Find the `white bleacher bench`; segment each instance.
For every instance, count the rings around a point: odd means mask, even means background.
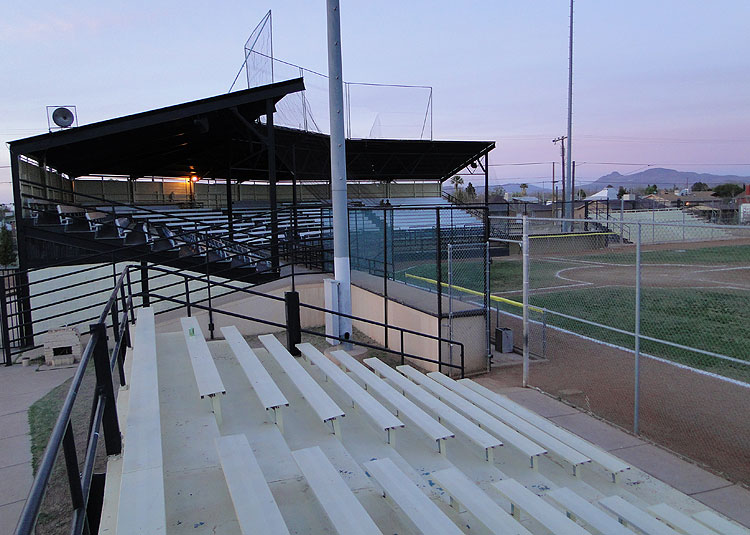
[[[201,399],[209,398],[218,425],[222,424],[221,408],[219,394],[226,394],[226,391],[199,325],[195,317],[181,318],[182,327],[199,394]]]
[[[435,395],[439,399],[448,404],[481,427],[515,448],[529,458],[530,466],[534,469],[538,468],[537,458],[547,453],[544,448],[482,409],[444,386],[437,379],[444,378],[453,381],[446,376],[436,371],[425,376],[412,368],[409,368],[407,376]]]
[[[318,366],[321,372],[341,389],[351,400],[352,407],[357,407],[369,417],[378,429],[386,432],[386,442],[395,447],[395,429],[404,427],[404,423],[390,412],[349,376],[312,345],[308,343],[303,343],[296,345],[307,360]]]
[[[447,405],[400,374],[387,376],[395,385],[429,410],[437,417],[439,422],[446,422],[454,430],[459,432],[465,437],[483,450],[485,460],[489,463],[494,463],[494,447],[501,447],[504,443]],[[403,373],[410,374],[417,371],[409,366],[398,366],[397,369]]]
[[[567,488],[558,488],[548,492],[547,495],[562,507],[566,512],[568,517],[574,520],[578,519],[588,526],[592,527],[597,533],[608,535],[633,535],[632,531],[621,524],[614,518],[606,513],[571,490]]]
[[[551,532],[557,535],[590,535],[590,533],[570,519],[563,513],[513,479],[506,479],[493,483],[493,486],[507,499],[511,502],[511,514],[520,521],[520,512],[524,511]]]
[[[647,508],[647,512],[678,532],[688,535],[718,535],[716,531],[685,514],[664,503],[662,503]]]
[[[334,435],[340,438],[341,434],[340,425],[340,419],[346,415],[308,373],[273,335],[268,334],[257,337],[276,361],[323,423],[331,422]]]
[[[458,383],[464,385],[474,391],[510,412],[523,419],[582,454],[593,462],[611,473],[613,482],[618,482],[618,476],[630,469],[630,465],[613,455],[583,439],[575,434],[556,425],[547,419],[500,394],[493,392],[485,387],[469,379],[460,379]]]
[[[140,308],[135,328],[129,391],[128,412],[124,436],[123,460],[117,523],[117,533],[140,534],[167,534],[161,430],[154,315],[152,308]]]
[[[437,444],[437,449],[442,455],[446,455],[446,439],[455,437],[453,433],[433,418],[418,406],[400,393],[346,352],[339,349],[331,353],[338,362],[356,376],[365,384],[365,388],[371,390],[376,393],[388,403],[396,409],[396,417],[405,418]],[[378,360],[376,359],[366,359],[365,363],[369,360]]]
[[[383,492],[384,497],[390,498],[403,512],[415,527],[419,533],[447,535],[462,535],[462,532],[438,506],[421,490],[388,458],[385,458],[366,462],[363,464],[369,475],[376,480]]]
[[[692,514],[692,517],[707,526],[713,529],[722,535],[750,535],[750,530],[745,529],[734,523],[725,519],[712,511],[706,510]]]
[[[264,476],[245,435],[239,434],[215,438],[215,443],[224,475],[240,528],[243,535],[251,535],[259,533],[273,535],[289,535],[289,532]]]
[[[450,497],[451,505],[459,510],[463,507],[476,518],[483,527],[495,535],[531,535],[531,533],[514,518],[508,514],[480,488],[460,471],[454,467],[434,472],[430,475]]]
[[[277,386],[256,355],[234,325],[220,328],[220,330],[242,368],[258,398],[266,411],[273,411],[274,421],[283,434],[283,423],[282,408],[288,406],[289,402]]]
[[[615,495],[601,499],[597,502],[607,510],[616,516],[621,523],[626,526],[631,525],[642,532],[647,535],[678,535],[678,532],[658,520],[644,511],[628,502],[619,496]]]
[[[339,472],[318,446],[309,448],[293,451],[292,456],[324,511],[339,535],[382,535],[381,531],[341,477]]]
[[[549,451],[571,464],[574,468],[574,474],[578,475],[578,468],[585,463],[591,462],[589,458],[561,441],[553,437],[526,420],[518,416],[471,389],[465,384],[456,381],[442,374],[432,371],[428,376],[467,400],[495,417]]]

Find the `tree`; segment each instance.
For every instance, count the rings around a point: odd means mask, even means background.
[[[505,191],[502,186],[497,186],[491,190],[489,198],[489,202],[502,202],[504,199]]]
[[[0,265],[4,266],[8,266],[15,263],[16,259],[16,254],[13,248],[13,242],[11,233],[4,224],[0,230]]]
[[[522,189],[521,194],[522,196],[526,196],[528,187],[529,187],[527,183],[521,183],[520,185],[521,191]]]
[[[466,195],[469,201],[471,202],[475,200],[477,196],[476,191],[472,183],[470,182],[469,182],[466,189]]]
[[[582,189],[580,189],[578,195],[580,200],[584,200],[587,196],[586,192]]]
[[[622,186],[620,186],[618,190],[617,197],[618,199],[622,199],[624,195],[628,194],[628,190]]]
[[[658,188],[656,184],[652,185],[647,185],[647,186],[644,191],[646,195],[656,194],[658,192]]]
[[[461,191],[461,186],[464,182],[462,177],[459,175],[454,175],[450,180],[450,181],[454,188],[454,191],[457,192]]]
[[[705,183],[701,182],[696,182],[691,186],[691,190],[697,192],[705,191],[709,191],[710,190],[709,186]]]
[[[740,185],[732,183],[728,183],[724,184],[718,185],[713,188],[713,196],[724,198],[730,198],[742,193],[743,189]]]

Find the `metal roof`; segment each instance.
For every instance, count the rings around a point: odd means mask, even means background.
[[[28,156],[71,177],[101,175],[185,177],[194,174],[199,177],[228,178],[239,181],[268,179],[268,165],[266,143],[267,127],[258,120],[266,114],[267,101],[273,106],[286,95],[304,90],[303,79],[291,80],[117,118],[9,142],[11,153]],[[347,169],[350,180],[445,180],[495,147],[494,142],[476,141],[386,140],[347,139]],[[299,181],[328,180],[330,176],[330,136],[281,127],[274,127],[278,181],[291,180],[294,174]]]

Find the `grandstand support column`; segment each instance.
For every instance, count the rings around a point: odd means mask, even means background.
[[[350,277],[350,263],[348,241],[347,186],[343,88],[340,16],[339,0],[327,0],[327,17],[329,96],[331,167],[331,186],[334,263],[334,278],[339,281],[339,312],[350,316],[352,312]],[[351,319],[339,316],[339,335],[347,339],[351,334]]]
[[[485,191],[484,200],[485,208],[488,209],[489,207],[489,172],[488,153],[485,153],[484,158],[484,179]]]
[[[229,239],[234,240],[233,214],[232,202],[233,204],[232,193],[231,168],[230,166],[229,175],[226,180],[226,195],[227,213],[228,231]]]
[[[17,295],[18,306],[21,313],[20,332],[22,346],[29,347],[34,345],[33,324],[28,274],[28,257],[26,247],[18,247],[18,270],[15,280]],[[21,190],[21,182],[19,163],[20,153],[10,150],[10,156],[12,184],[13,190],[16,231],[16,240],[18,244],[25,243],[25,224],[23,218],[23,202]]]
[[[269,184],[269,199],[271,214],[271,262],[272,270],[278,273],[279,269],[279,259],[278,224],[276,176],[275,138],[274,125],[274,105],[272,100],[268,99],[266,101],[267,135],[268,172]]]

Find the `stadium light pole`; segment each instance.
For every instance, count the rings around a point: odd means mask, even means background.
[[[573,217],[573,206],[574,194],[572,184],[572,106],[573,64],[573,6],[574,0],[570,0],[570,18],[569,41],[569,56],[568,97],[567,128],[567,142],[566,175],[565,179],[567,192],[569,197],[569,203],[564,203],[564,216],[569,219]],[[570,221],[565,226],[570,228]]]
[[[329,77],[329,98],[332,212],[334,263],[334,278],[339,281],[339,312],[350,315],[352,312],[351,299],[347,195],[346,155],[345,142],[344,115],[340,15],[339,0],[327,0],[328,73]],[[339,336],[349,338],[351,334],[351,319],[339,316]]]

